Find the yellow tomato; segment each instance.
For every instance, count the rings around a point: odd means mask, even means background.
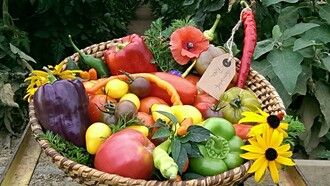
[[[86,148],[89,154],[95,155],[97,151],[103,142],[111,135],[111,131],[110,127],[106,124],[101,122],[95,122],[88,127],[85,134],[86,144]]]
[[[154,121],[158,120],[156,119],[161,119],[167,123],[171,122],[170,121],[170,119],[164,115],[156,111],[163,111],[174,115],[174,114],[170,106],[163,104],[153,104],[151,107],[151,111]]]
[[[109,80],[105,86],[105,93],[109,96],[113,98],[118,99],[120,98],[128,92],[129,88],[129,87],[128,83],[120,79],[114,78],[116,79],[113,79]]]
[[[148,137],[149,133],[149,131],[148,127],[147,127],[143,125],[132,125],[125,128],[128,128],[133,129],[138,131],[142,133],[144,136]]]
[[[179,123],[181,123],[185,118],[190,117],[193,119],[193,123],[195,124],[203,122],[202,121],[202,115],[200,111],[195,107],[191,105],[172,105],[171,108],[174,114],[177,118]]]
[[[119,102],[123,100],[129,100],[133,102],[137,108],[138,110],[140,107],[140,100],[138,96],[132,93],[127,93],[121,97],[119,101]]]

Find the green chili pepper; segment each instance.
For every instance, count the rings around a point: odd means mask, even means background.
[[[80,50],[78,48],[73,42],[70,34],[69,36],[69,40],[71,44],[74,49],[79,55],[83,61],[85,63],[89,66],[95,69],[96,70],[99,77],[106,77],[110,76],[109,70],[105,62],[102,60],[98,58],[96,58],[90,55],[87,55]]]
[[[154,165],[157,169],[159,169],[162,175],[166,178],[170,180],[175,180],[177,176],[178,172],[178,166],[175,162],[172,157],[171,158],[167,152],[167,151],[169,148],[172,140],[168,139],[156,147],[153,151],[153,155]]]

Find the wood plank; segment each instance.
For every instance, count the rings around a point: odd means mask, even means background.
[[[296,166],[287,166],[285,170],[281,170],[279,174],[280,178],[279,186],[307,186],[309,185],[307,180],[303,175],[299,168]]]
[[[16,185],[28,185],[31,179],[41,153],[41,148],[32,135],[30,125],[28,125],[25,130],[21,138],[20,142],[16,148],[15,152],[7,164],[3,174],[1,178],[1,183],[0,181],[1,186]]]

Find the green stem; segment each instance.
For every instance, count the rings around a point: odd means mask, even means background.
[[[129,44],[131,42],[126,42],[118,44],[116,46],[116,52],[117,52],[121,50]]]
[[[243,7],[247,9],[251,9],[247,3],[246,1],[242,0],[240,3]]]
[[[74,43],[72,39],[71,35],[68,35],[69,41],[72,46],[77,53],[83,58],[85,56],[86,56]]]
[[[218,14],[217,15],[216,19],[213,25],[210,30],[210,33],[214,34],[216,28],[220,20],[221,16],[222,15]]]
[[[44,69],[46,71],[48,75],[48,79],[50,82],[51,83],[55,82],[57,79],[53,74],[47,67],[43,67],[43,71]]]
[[[196,58],[193,62],[186,70],[181,76],[183,78],[185,78],[189,73],[196,63],[197,61],[197,60]]]

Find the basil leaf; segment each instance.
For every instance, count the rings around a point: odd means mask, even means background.
[[[199,143],[200,142],[204,142],[210,139],[210,136],[211,132],[207,129],[201,126],[195,125],[193,125],[188,128],[188,132],[191,132],[190,141]]]
[[[170,130],[166,127],[162,127],[158,129],[152,137],[152,139],[167,137],[169,137],[170,133]]]

